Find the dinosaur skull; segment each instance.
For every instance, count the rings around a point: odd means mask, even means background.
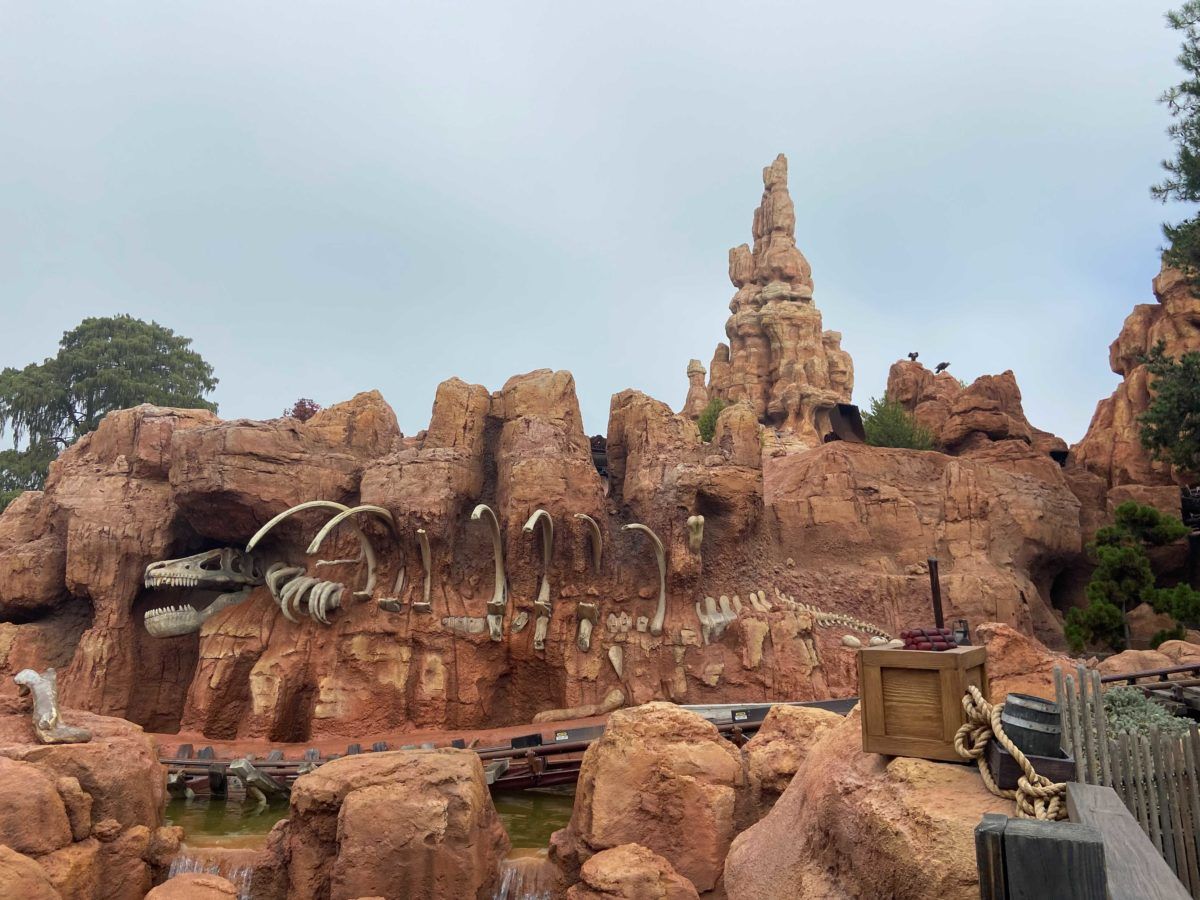
[[[148,610],[143,618],[147,632],[156,637],[170,637],[197,632],[204,622],[218,611],[246,599],[253,587],[265,583],[261,564],[255,555],[232,548],[220,548],[178,559],[151,563],[145,571],[144,582],[148,589],[172,587],[204,591],[221,591],[221,595],[201,611],[190,605],[169,606]]]
[[[183,558],[152,563],[145,569],[144,582],[147,588],[177,587],[224,591],[263,584],[264,577],[256,557],[237,549],[226,547],[207,551]]]

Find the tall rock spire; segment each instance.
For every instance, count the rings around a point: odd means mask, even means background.
[[[781,154],[763,170],[764,192],[752,222],[753,248],[743,243],[729,251],[729,277],[737,290],[730,303],[731,315],[727,322],[728,350],[719,344],[711,369],[709,395],[731,402],[749,402],[760,420],[808,445],[819,443],[830,430],[829,411],[838,403],[849,403],[853,385],[853,361],[840,345],[841,333],[823,330],[821,314],[814,305],[811,267],[795,243],[795,210],[787,185],[787,159]]]

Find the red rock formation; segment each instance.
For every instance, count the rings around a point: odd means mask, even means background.
[[[640,845],[631,843],[621,845],[598,853],[583,864],[580,872],[581,882],[571,887],[567,893],[567,900],[697,900],[698,895],[694,886],[677,872],[665,858]]]
[[[979,896],[973,832],[984,812],[1012,813],[1012,803],[989,794],[973,767],[862,753],[861,724],[857,709],[813,747],[804,764],[769,814],[735,838],[725,863],[724,887],[729,900],[788,897],[800,900],[835,897],[890,897],[899,900],[973,900]]]
[[[552,838],[551,854],[568,873],[574,873],[594,854],[626,844],[639,844],[664,857],[676,871],[702,892],[711,890],[719,881],[724,858],[735,832],[739,800],[745,794],[745,774],[739,752],[720,736],[715,726],[698,716],[667,703],[653,703],[612,714],[603,736],[589,746],[582,764],[571,823]]]
[[[787,183],[787,160],[782,154],[763,172],[764,194],[753,220],[754,249],[744,244],[729,251],[729,276],[737,291],[729,306],[732,314],[725,326],[730,345],[719,344],[712,363],[708,395],[732,402],[747,401],[758,419],[781,429],[802,446],[817,445],[829,430],[829,410],[837,403],[849,403],[853,385],[853,362],[840,346],[841,334],[823,330],[821,315],[812,303],[813,289],[810,266],[795,244],[795,214]]]
[[[217,875],[198,873],[184,873],[174,877],[153,889],[146,896],[146,900],[235,900],[239,895],[237,888],[228,880]]]
[[[255,868],[253,894],[259,900],[348,900],[365,896],[490,898],[498,884],[499,866],[510,846],[490,797],[479,757],[472,751],[444,749],[432,751],[400,751],[343,757],[297,780],[291,793],[289,818],[275,827],[267,851]]]
[[[1110,368],[1123,379],[1111,397],[1100,401],[1085,436],[1071,451],[1071,461],[1103,478],[1108,485],[1172,485],[1175,479],[1169,464],[1152,460],[1141,444],[1138,419],[1148,408],[1151,401],[1150,376],[1140,359],[1162,341],[1169,356],[1177,357],[1187,352],[1200,350],[1200,301],[1180,271],[1164,267],[1152,283],[1157,304],[1137,305],[1126,319],[1120,333],[1109,349]]]
[[[680,415],[697,420],[710,401],[708,389],[705,384],[706,369],[698,359],[691,359],[686,370],[689,383],[689,389]]]
[[[815,708],[777,705],[773,706],[758,731],[743,749],[747,762],[750,794],[755,807],[755,818],[760,818],[768,812],[802,766],[813,746],[823,738],[829,730],[840,725],[843,717],[831,711]]]
[[[0,898],[45,896],[75,900],[139,900],[148,892],[153,877],[179,848],[181,829],[162,827],[164,795],[163,775],[152,742],[135,726],[121,720],[68,710],[63,716],[93,732],[90,743],[45,746],[37,742],[26,710],[0,716]],[[4,889],[19,886],[20,893],[8,894]]]

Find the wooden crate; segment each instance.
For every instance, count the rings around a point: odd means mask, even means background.
[[[962,647],[940,652],[867,648],[858,652],[858,670],[864,752],[962,762],[953,745],[954,735],[965,719],[961,702],[968,685],[975,685],[987,698],[986,651],[983,647]]]

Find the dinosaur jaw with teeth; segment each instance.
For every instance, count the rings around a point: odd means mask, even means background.
[[[151,636],[162,638],[178,636],[196,632],[201,628],[204,619],[199,611],[188,605],[167,606],[149,610],[144,614],[144,623],[146,630]]]

